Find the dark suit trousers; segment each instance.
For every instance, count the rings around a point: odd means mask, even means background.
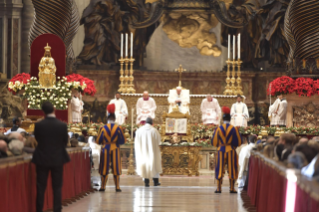
[[[53,211],[56,212],[61,212],[62,210],[62,196],[61,196],[63,176],[63,165],[61,166],[44,166],[38,165],[36,166],[37,178],[37,191],[36,206],[36,210],[37,212],[41,212],[43,211],[44,199],[45,191],[47,186],[48,176],[49,172],[51,171],[52,184],[54,200],[53,203]]]

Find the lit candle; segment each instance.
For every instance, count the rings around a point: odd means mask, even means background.
[[[126,32],[125,48],[126,46],[125,51],[125,56],[127,59],[128,55],[128,35]]]
[[[236,38],[234,34],[233,37],[233,58],[231,59],[235,60],[235,46]]]
[[[241,51],[240,46],[240,32],[238,35],[238,60],[240,60],[240,49]]]
[[[230,42],[231,42],[230,38],[230,34],[228,34],[228,61],[230,58]]]
[[[133,57],[133,34],[131,31],[131,55],[130,53],[132,59]]]
[[[121,47],[120,51],[120,55],[122,59],[123,57],[123,33],[121,33],[121,46],[120,49]]]

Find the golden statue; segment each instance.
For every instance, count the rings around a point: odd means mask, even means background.
[[[44,47],[45,51],[44,55],[41,60],[39,66],[39,75],[38,73],[40,87],[45,88],[52,88],[56,83],[56,74],[55,76],[56,70],[55,62],[54,60],[51,56],[51,48],[48,44],[46,45],[48,46]]]

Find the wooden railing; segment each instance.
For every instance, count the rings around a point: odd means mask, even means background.
[[[22,156],[12,157],[4,159],[0,159],[0,190],[1,194],[0,203],[0,212],[33,212],[37,210],[35,209],[36,203],[36,174],[35,165],[30,162],[33,155],[24,155]],[[62,196],[63,201],[63,205],[69,204],[92,192],[90,175],[91,169],[90,165],[89,148],[77,148],[71,148],[67,149],[72,161],[64,165]],[[52,209],[53,205],[52,181],[50,175],[49,176],[47,187],[45,195],[44,210]]]
[[[289,169],[282,164],[266,157],[260,153],[253,151],[249,161],[249,173],[248,188],[247,192],[251,199],[251,203],[256,206],[258,212],[306,212],[319,211],[319,183],[314,179],[310,179],[301,175],[299,170]]]

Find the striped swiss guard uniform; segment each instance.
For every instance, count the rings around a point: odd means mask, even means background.
[[[211,142],[212,146],[218,147],[217,155],[215,159],[215,178],[217,179],[218,187],[215,193],[221,193],[221,187],[222,181],[225,171],[225,166],[227,163],[229,177],[230,181],[230,193],[237,193],[234,188],[234,184],[238,176],[238,157],[236,153],[236,148],[242,144],[241,134],[240,136],[238,129],[231,125],[227,123],[220,126],[216,129],[213,135]]]
[[[120,152],[120,145],[124,144],[126,140],[123,132],[120,126],[116,124],[112,123],[108,123],[108,124],[101,128],[98,136],[96,142],[101,145],[100,164],[99,168],[99,172],[101,176],[101,189],[105,189],[106,183],[107,183],[110,163],[111,163],[116,189],[116,191],[120,191],[119,181],[119,177],[122,172]]]

